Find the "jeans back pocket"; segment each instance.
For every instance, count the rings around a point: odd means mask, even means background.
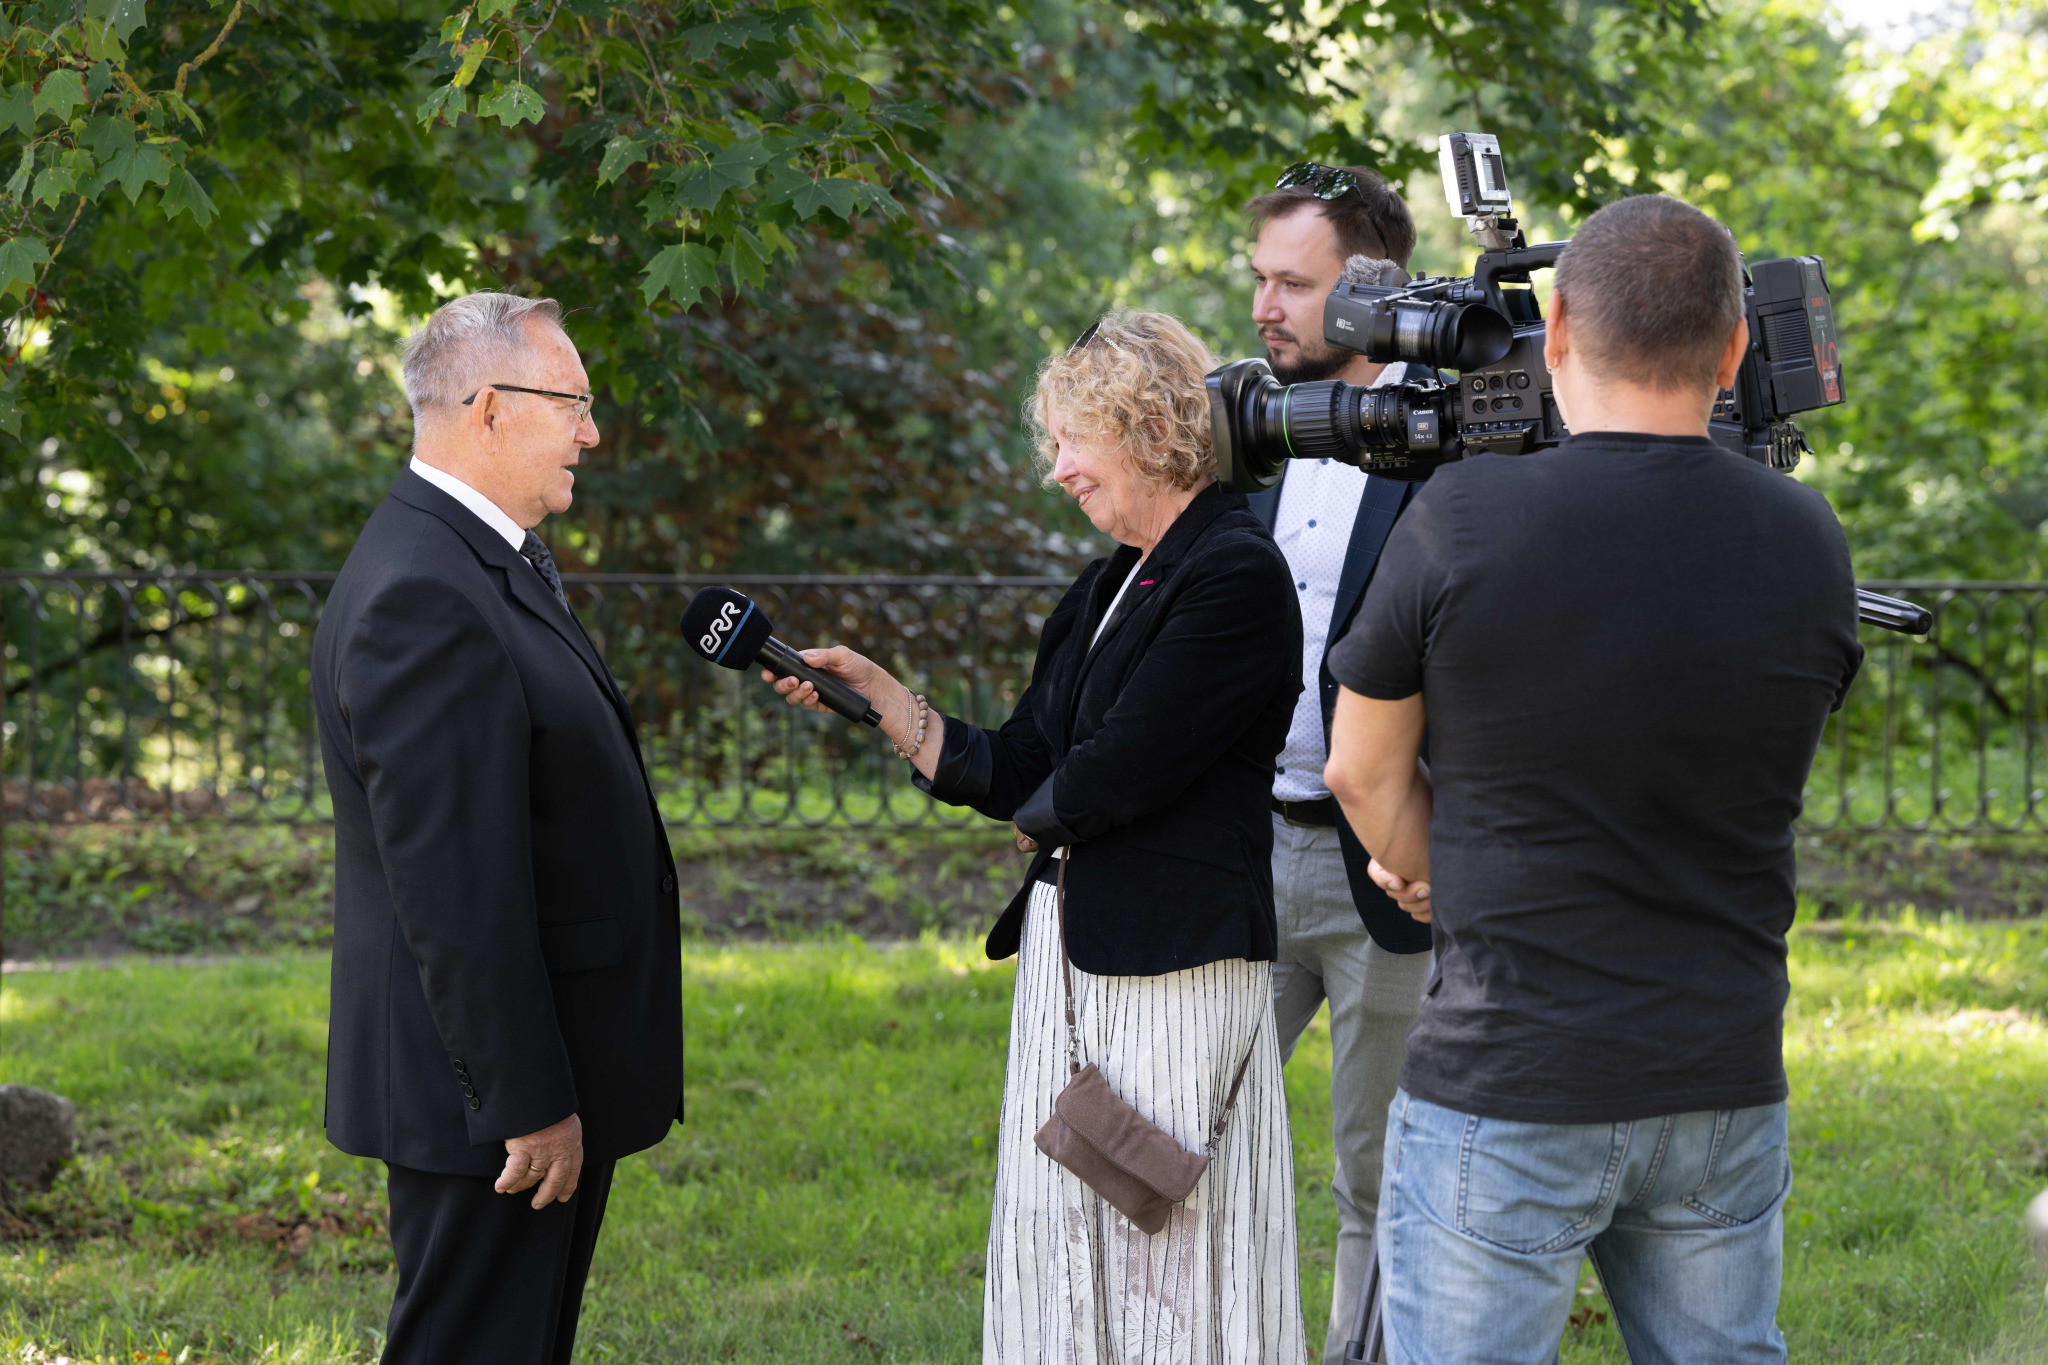
[[[1783,1103],[1716,1112],[1711,1145],[1699,1184],[1680,1201],[1684,1207],[1718,1225],[1731,1228],[1748,1224],[1774,1210],[1790,1187],[1787,1106]]]
[[[1522,1254],[1539,1254],[1557,1250],[1587,1232],[1611,1200],[1629,1141],[1629,1124],[1552,1125],[1467,1116],[1460,1154],[1457,1219],[1460,1232]]]

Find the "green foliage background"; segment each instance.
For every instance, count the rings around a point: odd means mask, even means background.
[[[552,539],[565,559],[602,571],[1058,571],[1096,549],[1086,523],[1038,485],[1016,415],[1036,363],[1106,305],[1162,307],[1186,317],[1223,355],[1254,354],[1241,205],[1291,159],[1366,160],[1408,184],[1430,269],[1461,269],[1471,253],[1435,188],[1433,135],[1455,125],[1501,133],[1537,235],[1564,234],[1590,209],[1630,191],[1666,189],[1722,216],[1753,258],[1810,251],[1827,256],[1842,324],[1849,403],[1809,424],[1818,454],[1803,471],[1844,514],[1863,576],[2041,577],[2048,352],[2040,221],[2048,163],[2048,44],[2039,0],[1986,0],[1966,24],[1904,48],[1873,43],[1810,0],[1483,0],[1165,1],[1127,9],[1085,0],[843,0],[670,4],[556,0],[33,0],[0,9],[0,206],[0,284],[11,312],[1,349],[0,562],[22,567],[333,568],[403,457],[409,430],[394,357],[408,325],[444,295],[484,285],[561,297],[596,384],[603,443]]]

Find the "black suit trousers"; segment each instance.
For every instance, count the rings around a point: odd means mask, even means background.
[[[504,1196],[493,1191],[493,1178],[427,1172],[388,1165],[390,1232],[398,1269],[398,1285],[388,1326],[383,1365],[569,1365],[585,1283],[610,1190],[614,1162],[586,1162],[574,1197],[538,1211],[531,1208],[532,1190]]]

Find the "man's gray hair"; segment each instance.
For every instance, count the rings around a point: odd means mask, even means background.
[[[478,291],[454,300],[437,309],[407,342],[403,358],[403,375],[408,401],[417,420],[429,410],[454,406],[488,384],[516,382],[526,373],[521,357],[531,344],[527,325],[536,319],[559,325],[563,311],[556,300],[527,298],[500,292]]]
[[[1589,217],[1563,253],[1555,271],[1555,292],[1565,300],[1571,337],[1596,372],[1631,383],[1667,390],[1711,389],[1719,361],[1744,310],[1742,263],[1736,243],[1726,228],[1698,209],[1663,195],[1644,195],[1617,200]]]

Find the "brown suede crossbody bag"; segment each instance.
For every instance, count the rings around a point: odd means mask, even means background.
[[[1056,880],[1056,900],[1071,1080],[1056,1098],[1053,1114],[1035,1135],[1035,1145],[1051,1159],[1073,1173],[1145,1233],[1156,1234],[1164,1227],[1173,1207],[1188,1199],[1223,1135],[1250,1061],[1250,1049],[1238,1068],[1223,1107],[1213,1126],[1206,1153],[1191,1152],[1116,1095],[1094,1062],[1083,1067],[1064,929],[1064,881],[1068,859],[1062,856]]]

